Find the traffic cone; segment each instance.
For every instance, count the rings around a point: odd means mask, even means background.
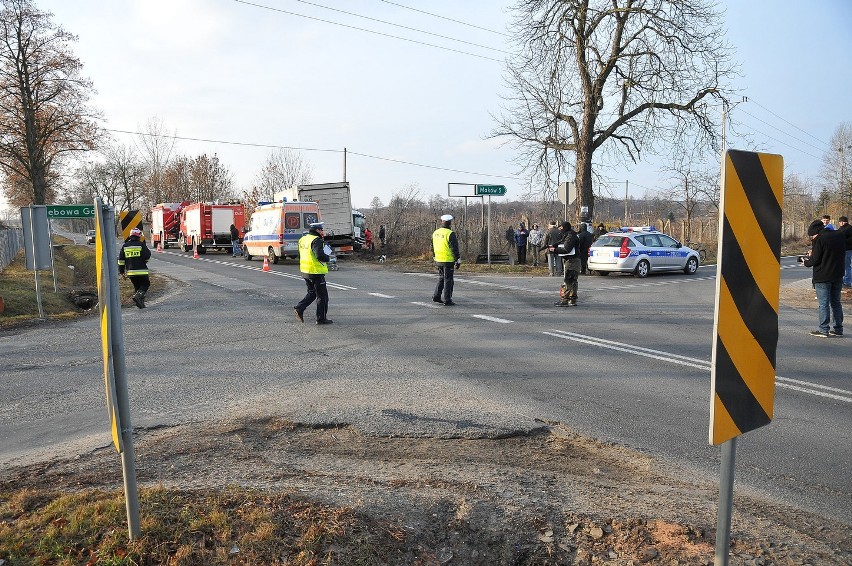
[[[270,268],[267,256],[264,256],[262,271],[267,272],[271,271]]]
[[[162,241],[158,241],[157,251],[160,252],[162,252]]]
[[[193,249],[194,251],[193,255],[193,259],[199,259],[199,255],[198,252],[197,247],[194,246]]]

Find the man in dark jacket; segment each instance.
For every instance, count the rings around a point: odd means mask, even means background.
[[[549,276],[562,276],[562,264],[560,259],[556,252],[556,245],[562,240],[562,234],[558,228],[556,221],[552,221],[543,239],[542,245],[547,251],[548,266]]]
[[[588,225],[585,223],[580,223],[580,230],[577,234],[579,242],[579,257],[581,265],[580,273],[584,275],[588,274],[588,265],[589,250],[594,240],[592,233],[588,231]]]
[[[812,241],[812,246],[804,260],[804,266],[813,268],[813,285],[817,295],[818,305],[819,330],[814,330],[810,334],[814,336],[824,337],[843,336],[843,316],[841,300],[841,291],[846,247],[844,235],[838,231],[827,228],[820,219],[812,221],[807,232]],[[830,329],[830,314],[834,320],[834,327]]]
[[[580,270],[579,247],[579,240],[577,234],[572,230],[570,222],[564,221],[559,225],[559,230],[561,234],[561,239],[556,246],[557,255],[561,258],[563,266],[564,278],[561,290],[561,300],[555,306],[570,307],[577,306],[577,300],[578,278]]]
[[[847,288],[852,287],[852,225],[850,225],[846,216],[842,216],[837,219],[839,224],[837,231],[844,235],[846,246],[844,265],[843,287]]]
[[[518,229],[514,233],[514,237],[517,253],[517,263],[520,265],[525,265],[526,259],[526,250],[527,246],[528,232],[523,222],[521,222]]]
[[[130,230],[130,236],[124,243],[118,255],[118,267],[119,273],[128,277],[133,285],[135,291],[132,298],[137,307],[141,309],[146,307],[144,300],[145,295],[149,289],[150,285],[149,271],[146,263],[152,256],[144,241],[141,241],[142,232],[137,227]]]

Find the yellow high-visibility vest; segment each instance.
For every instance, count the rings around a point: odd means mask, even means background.
[[[432,237],[432,242],[434,254],[434,261],[442,263],[451,263],[455,261],[449,242],[450,236],[453,232],[451,229],[442,227],[434,231]]]
[[[311,247],[312,241],[319,237],[310,233],[305,235],[298,241],[298,245],[300,261],[300,272],[308,274],[324,274],[328,273],[327,265],[319,261],[312,252]]]

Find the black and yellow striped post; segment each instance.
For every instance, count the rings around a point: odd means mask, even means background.
[[[130,231],[134,228],[142,229],[142,216],[140,210],[130,210],[126,211],[121,211],[119,215],[122,237],[123,240],[127,240],[130,236]]]
[[[773,415],[780,279],[781,222],[783,197],[783,158],[779,155],[730,150],[725,153],[722,168],[719,238],[711,380],[711,407],[709,437],[711,445],[722,445],[720,469],[720,493],[714,566],[727,566],[730,553],[730,530],[733,502],[733,486],[737,436],[770,423]]]
[[[773,413],[780,277],[781,221],[783,190],[783,158],[779,155],[730,150],[725,155],[722,179],[720,228],[711,384],[712,396],[709,441],[716,445],[770,423]]]

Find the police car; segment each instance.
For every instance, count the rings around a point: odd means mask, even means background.
[[[699,252],[683,245],[673,238],[656,230],[650,225],[640,227],[623,227],[620,231],[610,232],[601,236],[594,242],[589,251],[588,268],[600,275],[607,275],[611,272],[620,272],[631,273],[640,278],[646,277],[650,272],[675,271],[682,271],[687,274],[693,274],[697,271],[700,260]]]

